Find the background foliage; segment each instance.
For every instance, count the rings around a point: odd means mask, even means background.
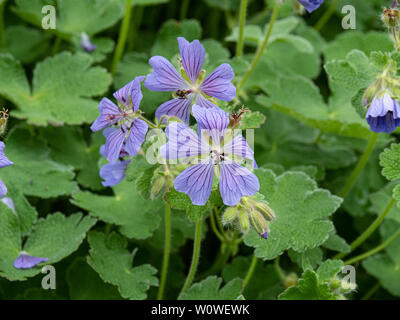
[[[98,149],[105,141],[100,133],[91,133],[88,126],[96,119],[98,101],[138,76],[150,73],[148,59],[153,55],[161,55],[173,61],[178,56],[177,36],[184,36],[187,40],[200,39],[207,52],[205,67],[209,72],[223,62],[230,63],[235,70],[237,84],[248,68],[256,47],[264,38],[273,5],[273,0],[249,0],[244,38],[245,48],[243,58],[234,57],[238,31],[239,0],[132,0],[132,15],[125,51],[113,75],[111,64],[125,8],[125,0],[0,0],[4,8],[4,39],[1,43],[0,64],[0,106],[10,110],[8,129],[2,138],[6,144],[6,155],[15,165],[0,170],[0,178],[4,181],[15,204],[15,213],[0,201],[0,299],[154,299],[157,295],[164,242],[164,214],[163,195],[150,201],[148,187],[154,172],[136,158],[128,168],[126,180],[112,188],[104,188],[97,172],[102,162]],[[332,258],[337,254],[349,252],[349,244],[384,210],[393,192],[400,200],[400,190],[393,181],[400,179],[398,144],[379,154],[398,139],[398,133],[380,136],[377,146],[360,178],[345,200],[336,196],[350,174],[371,133],[367,124],[352,105],[353,95],[373,82],[378,62],[374,51],[392,51],[393,45],[379,18],[382,0],[340,0],[333,14],[321,30],[315,30],[315,25],[333,1],[328,1],[316,12],[302,16],[293,13],[293,0],[288,0],[282,7],[269,42],[256,68],[243,89],[247,92],[240,101],[253,112],[242,121],[242,128],[255,128],[255,157],[260,168],[256,171],[261,183],[261,193],[279,217],[271,226],[271,237],[266,241],[251,230],[222,263],[219,256],[225,249],[212,231],[208,219],[203,231],[202,251],[196,282],[186,293],[179,294],[190,262],[195,219],[209,214],[209,207],[199,208],[189,204],[187,197],[174,191],[167,192],[165,199],[172,207],[172,249],[165,298],[172,299],[316,299],[360,298],[393,299],[400,297],[400,241],[399,237],[382,251],[355,265],[357,273],[357,289],[344,296],[331,289],[344,261]],[[33,254],[49,257],[57,272],[57,290],[41,290],[41,269],[17,270],[11,265],[23,248]],[[358,254],[375,247],[393,235],[400,227],[400,210],[396,203],[379,229],[353,253]],[[145,89],[141,108],[151,119],[156,108],[169,97],[168,93],[152,93]],[[357,30],[342,30],[340,9],[345,4],[354,5],[357,13]],[[57,7],[57,30],[42,30],[42,7],[48,3]],[[86,31],[98,48],[89,54],[80,47],[80,34]],[[242,284],[252,260],[253,250],[259,259],[252,277],[243,292]],[[210,201],[223,209],[217,196]]]

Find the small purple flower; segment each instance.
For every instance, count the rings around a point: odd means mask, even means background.
[[[160,148],[160,154],[167,159],[200,160],[200,162],[188,168],[178,175],[174,182],[174,186],[177,191],[187,193],[194,205],[204,205],[210,196],[215,170],[219,178],[219,188],[224,204],[234,206],[239,202],[242,196],[252,196],[259,190],[260,185],[257,177],[246,168],[233,161],[234,160],[254,159],[254,155],[243,136],[239,135],[233,136],[231,130],[227,130],[229,123],[229,115],[219,108],[215,108],[211,111],[203,108],[195,104],[192,110],[198,126],[198,135],[184,123],[174,122],[167,127],[166,132],[168,139],[168,143]]]
[[[47,262],[49,258],[45,258],[37,257],[33,256],[24,251],[22,251],[18,257],[14,262],[14,267],[18,269],[28,269],[32,268],[38,264],[42,262]]]
[[[378,133],[383,132],[389,133],[397,129],[396,127],[400,126],[400,107],[398,102],[394,99],[387,92],[380,98],[374,97],[367,112],[366,117],[367,122],[370,126],[370,130]]]
[[[93,44],[90,40],[89,36],[86,33],[82,33],[81,38],[81,45],[84,50],[88,52],[93,52],[97,47],[97,46]]]
[[[305,8],[309,13],[310,13],[315,10],[319,8],[324,1],[325,0],[298,0]]]
[[[0,143],[0,168],[6,167],[12,165],[13,163],[5,156],[4,151],[5,145],[1,140]],[[0,198],[3,198],[7,193],[7,188],[1,179],[0,180]]]
[[[212,97],[225,101],[230,101],[234,99],[236,95],[236,89],[231,82],[234,76],[234,72],[229,64],[222,64],[203,80],[204,74],[202,68],[205,57],[205,49],[197,39],[190,43],[184,38],[179,36],[178,41],[181,57],[182,75],[177,72],[172,64],[165,58],[161,56],[154,56],[148,61],[153,68],[153,72],[147,76],[144,84],[147,89],[154,91],[169,91],[174,92],[175,98],[160,105],[156,111],[156,116],[159,120],[163,115],[179,118],[187,124],[189,123],[192,102],[205,108],[219,108],[212,103],[208,99]]]
[[[127,166],[130,162],[130,160],[124,160],[114,163],[109,163],[101,167],[100,172],[100,176],[104,181],[102,182],[103,186],[108,187],[110,187],[118,184],[124,179],[125,175],[125,171]]]
[[[114,93],[114,97],[118,100],[118,106],[107,98],[103,98],[99,105],[100,115],[92,125],[91,130],[95,132],[110,126],[104,133],[106,137],[106,143],[104,149],[104,154],[109,162],[114,163],[121,157],[121,153],[126,153],[126,155],[135,156],[138,152],[145,138],[148,128],[148,124],[143,120],[139,119],[140,113],[139,106],[143,96],[140,87],[144,77],[137,77],[132,81]]]

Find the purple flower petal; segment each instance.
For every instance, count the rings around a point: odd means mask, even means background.
[[[210,197],[214,173],[214,166],[209,157],[201,163],[193,166],[185,170],[177,176],[174,182],[174,186],[177,191],[183,192],[189,196],[191,200],[194,205],[205,205],[209,197]]]
[[[236,95],[236,88],[231,82],[234,76],[233,68],[228,64],[222,64],[216,69],[204,80],[200,86],[201,91],[208,95],[224,101],[230,101],[234,99]]]
[[[219,108],[213,108],[212,111],[201,107],[197,105],[193,105],[192,110],[193,115],[197,121],[199,136],[202,136],[202,131],[205,130],[208,135],[212,138],[213,142],[218,145],[222,140],[226,129],[229,124],[229,114]]]
[[[196,83],[197,80],[202,68],[204,62],[205,56],[205,50],[198,40],[194,40],[193,42],[189,43],[186,39],[182,37],[178,37],[179,48],[182,60],[182,64],[185,71],[192,83]]]
[[[130,160],[126,160],[112,164],[114,163],[109,163],[101,167],[100,172],[100,177],[105,181],[102,181],[103,186],[108,187],[110,187],[118,184],[124,179],[125,175],[125,171],[127,166],[130,162]]]
[[[82,48],[88,52],[93,52],[97,47],[97,46],[93,44],[90,40],[89,36],[85,33],[82,33],[81,40],[81,44]]]
[[[268,232],[267,231],[262,234],[260,236],[264,238],[264,239],[268,239]]]
[[[124,149],[125,149],[127,153],[131,156],[135,156],[138,152],[140,150],[141,146],[145,139],[147,131],[148,131],[148,124],[144,121],[140,119],[135,119],[132,124],[131,130]]]
[[[0,198],[2,198],[6,195],[8,191],[7,188],[1,179],[0,180]]]
[[[325,1],[323,0],[298,0],[306,9],[309,13],[310,13],[320,7],[320,5]]]
[[[383,97],[379,98],[375,97],[372,101],[366,115],[366,119],[369,125],[371,130],[375,132],[384,132],[389,133],[395,130],[400,124],[400,107],[398,102],[394,99],[387,93]]]
[[[0,168],[2,168],[8,166],[13,165],[13,162],[12,162],[5,156],[4,151],[5,146],[4,142],[0,141]]]
[[[113,95],[120,103],[125,105],[125,106],[129,107],[129,99],[132,103],[132,107],[133,111],[137,111],[139,108],[140,103],[143,97],[143,95],[141,89],[141,83],[144,79],[146,77],[142,76],[138,76],[133,80],[120,89],[116,91]]]
[[[114,163],[119,159],[122,148],[126,138],[126,129],[120,128],[119,129],[115,129],[110,133],[108,134],[105,145],[104,152],[106,158],[109,162]]]
[[[209,109],[217,108],[220,109],[220,108],[209,100],[205,98],[202,94],[197,94],[196,99],[196,104],[204,108]]]
[[[159,56],[154,56],[148,61],[153,68],[153,72],[147,76],[144,85],[147,88],[152,91],[169,91],[186,90],[190,88],[189,84],[187,83],[175,69],[173,65],[169,61],[163,57]]]
[[[38,264],[42,262],[47,262],[49,258],[44,258],[32,256],[25,252],[21,252],[19,256],[14,262],[14,267],[18,269],[28,269],[32,268]]]
[[[259,181],[257,177],[246,168],[243,167],[234,162],[229,161],[227,162],[223,161],[220,165],[221,172],[219,185],[220,189],[221,196],[225,205],[231,206],[235,206],[240,200],[244,196],[251,196],[258,192],[260,187]]]
[[[8,197],[5,197],[0,200],[5,204],[14,212],[15,212],[15,207],[14,203],[12,199]]]
[[[193,130],[184,124],[177,122],[172,122],[166,129],[166,134],[168,139],[168,143],[164,145],[160,148],[160,154],[163,158],[168,159],[176,159],[193,157],[198,156],[202,154],[209,154],[210,150],[209,145],[201,142],[201,141]]]
[[[177,98],[170,100],[160,105],[156,111],[155,116],[160,120],[163,115],[167,115],[167,116],[179,118],[187,124],[189,124],[190,119],[191,105],[191,99],[181,98]]]
[[[234,160],[234,156],[237,156],[249,159],[254,160],[254,153],[252,149],[250,148],[245,139],[242,135],[237,135],[229,142],[224,145],[223,151],[225,155],[230,155],[231,160]]]
[[[122,118],[123,110],[116,106],[112,101],[107,98],[103,98],[100,102],[98,108],[100,112],[100,115],[95,121],[90,128],[94,132],[101,130],[115,123],[121,119]]]

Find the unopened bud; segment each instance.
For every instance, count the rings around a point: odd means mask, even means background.
[[[382,16],[381,18],[384,24],[389,28],[395,28],[399,27],[400,23],[400,13],[398,9],[396,8],[384,8],[383,11]]]
[[[0,134],[3,134],[5,132],[7,125],[7,124],[9,117],[8,110],[3,108],[2,112],[1,110],[0,113]]]
[[[152,185],[150,193],[150,198],[153,199],[157,197],[165,186],[166,178],[163,176],[158,175],[153,179],[152,184]]]
[[[222,218],[222,222],[224,225],[230,223],[237,217],[238,213],[238,209],[235,207],[228,207],[223,214]]]
[[[297,285],[298,279],[298,275],[292,272],[291,272],[284,278],[283,283],[283,284],[285,288],[289,288],[289,287]]]
[[[238,218],[240,227],[243,233],[247,233],[249,229],[250,225],[248,216],[246,212],[242,210],[240,210],[238,214]]]
[[[253,227],[257,233],[265,239],[269,238],[268,237],[268,226],[266,221],[263,215],[259,212],[255,210],[253,210],[250,214],[250,220],[252,224]]]
[[[255,208],[257,209],[263,214],[268,221],[270,221],[276,219],[276,216],[274,212],[269,206],[268,204],[262,201],[258,201],[257,203],[256,201]]]

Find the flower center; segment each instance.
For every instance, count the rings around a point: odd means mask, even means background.
[[[211,159],[214,165],[218,165],[219,164],[223,161],[225,160],[225,156],[223,151],[221,154],[218,150],[211,150],[210,153]]]

